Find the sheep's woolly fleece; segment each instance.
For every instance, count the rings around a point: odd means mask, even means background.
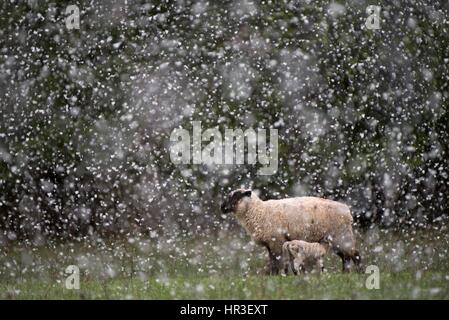
[[[271,200],[263,201],[253,192],[250,197],[243,197],[235,209],[235,214],[237,218],[250,235],[255,242],[261,244],[267,244],[271,247],[280,251],[283,243],[288,240],[296,239],[311,242],[317,242],[321,241],[326,237],[332,238],[332,247],[340,251],[351,253],[355,248],[354,237],[352,231],[352,224],[353,220],[348,206],[344,204],[334,201],[315,197],[300,197],[277,200]]]

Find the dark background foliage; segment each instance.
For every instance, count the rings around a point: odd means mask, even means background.
[[[425,225],[445,221],[448,213],[449,177],[449,122],[448,91],[449,33],[447,1],[378,1],[382,9],[381,30],[367,30],[365,26],[367,1],[332,2],[328,1],[155,1],[1,1],[0,8],[0,227],[4,239],[80,236],[150,232],[190,236],[232,227],[236,222],[218,212],[220,201],[229,190],[244,186],[259,190],[262,199],[306,195],[321,196],[346,202],[352,207],[357,221],[363,228],[374,224],[382,226]],[[203,128],[275,128],[279,130],[279,171],[271,176],[257,176],[257,166],[250,165],[209,167],[196,165],[176,166],[169,159],[169,137],[174,128],[183,127],[191,131],[191,120],[202,121]],[[65,25],[65,7],[71,4],[77,4],[81,12],[80,30],[68,30]]]

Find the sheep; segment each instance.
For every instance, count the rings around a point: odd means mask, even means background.
[[[312,243],[300,240],[292,240],[284,243],[282,247],[283,274],[288,275],[290,268],[294,274],[298,274],[301,271],[307,272],[312,271],[316,268],[317,272],[319,273],[324,270],[323,262],[323,258],[329,249],[329,245],[316,242]]]
[[[349,272],[351,259],[358,268],[361,260],[360,256],[355,247],[355,240],[352,228],[353,219],[349,207],[344,204],[335,201],[314,197],[300,197],[263,201],[249,189],[237,189],[228,194],[221,206],[221,212],[226,213],[233,213],[239,222],[246,230],[256,244],[263,246],[267,249],[270,261],[270,274],[278,274],[282,265],[282,246],[285,241],[300,240],[311,242],[318,242],[327,237],[332,238],[332,249],[342,260],[342,272]]]

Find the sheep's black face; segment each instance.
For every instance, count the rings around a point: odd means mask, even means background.
[[[221,211],[224,213],[234,212],[238,204],[241,199],[248,196],[249,198],[251,195],[251,190],[246,190],[242,189],[240,190],[236,190],[229,193],[227,197],[221,205]]]

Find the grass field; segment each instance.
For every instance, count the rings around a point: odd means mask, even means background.
[[[342,274],[340,260],[335,256],[328,256],[325,266],[327,270],[323,275],[291,276],[266,276],[263,271],[267,260],[265,251],[251,243],[243,233],[224,233],[213,238],[180,239],[176,240],[132,239],[125,241],[91,241],[83,243],[47,243],[43,245],[10,244],[0,249],[0,298],[5,299],[449,299],[449,233],[443,228],[397,233],[375,230],[359,235],[359,245],[365,267],[369,265],[377,265],[380,271],[380,289],[368,290],[365,285],[368,274]],[[80,290],[65,289],[65,268],[69,265],[77,265],[80,269]]]

